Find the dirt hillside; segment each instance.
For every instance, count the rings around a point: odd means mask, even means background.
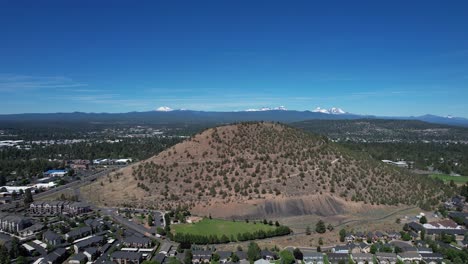
[[[309,214],[328,215],[344,213],[351,210],[365,210],[383,205],[415,205],[428,206],[434,204],[444,193],[435,181],[392,167],[359,155],[330,142],[325,138],[280,124],[259,122],[236,124],[209,129],[151,158],[121,170],[86,187],[81,191],[96,203],[109,206],[134,206],[163,209],[178,206],[189,206],[194,213],[230,218],[237,217],[288,216]]]

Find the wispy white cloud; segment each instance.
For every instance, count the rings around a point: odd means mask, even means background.
[[[68,77],[60,76],[36,76],[26,75],[4,74],[0,74],[0,92],[11,92],[29,90],[52,89],[63,88],[67,88],[84,87],[88,85],[85,83],[77,82]]]

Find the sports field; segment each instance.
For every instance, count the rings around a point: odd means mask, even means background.
[[[245,221],[238,221],[234,222],[229,220],[209,219],[205,219],[193,224],[177,224],[171,225],[171,229],[176,233],[185,233],[197,235],[202,235],[206,236],[213,235],[222,236],[223,234],[229,237],[232,235],[235,236],[240,233],[252,233],[256,231],[261,230],[267,231],[274,230],[276,227],[257,222],[255,225],[253,222],[246,223]]]
[[[445,174],[431,174],[430,177],[440,179],[445,182],[449,182],[452,180],[456,183],[460,184],[464,184],[464,183],[468,182],[468,176],[453,176]]]

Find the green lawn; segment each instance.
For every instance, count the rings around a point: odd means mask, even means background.
[[[205,235],[203,236],[215,235],[220,236],[224,234],[229,237],[232,235],[235,236],[240,233],[245,233],[247,232],[252,233],[259,230],[270,231],[268,230],[273,230],[277,227],[274,226],[266,225],[262,223],[257,223],[255,224],[251,222],[247,223],[244,221],[238,221],[234,222],[230,220],[208,219],[205,218],[199,222],[194,224],[177,224],[171,225],[171,229],[176,233],[187,233],[197,235]]]
[[[452,180],[456,183],[461,184],[468,182],[468,176],[453,176],[445,174],[431,174],[430,177],[440,179],[444,181],[444,182],[448,182]]]

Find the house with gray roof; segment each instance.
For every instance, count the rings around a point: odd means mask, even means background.
[[[433,250],[431,248],[425,247],[417,247],[417,252],[421,254],[422,253],[433,253]]]
[[[125,237],[122,242],[124,246],[128,247],[139,248],[149,248],[152,246],[152,242],[150,238],[144,237],[131,236],[129,237]],[[169,250],[167,250],[166,252],[166,256],[167,254]]]
[[[260,254],[261,256],[261,258],[268,260],[273,260],[277,258],[276,254],[275,253],[268,250],[261,250]]]
[[[81,202],[75,202],[67,204],[64,207],[64,211],[68,214],[73,215],[77,215],[87,213],[91,211],[90,207],[88,204]]]
[[[394,253],[378,252],[375,255],[375,256],[379,264],[394,264],[396,263],[398,259],[397,254]]]
[[[93,232],[99,232],[103,230],[105,226],[105,224],[103,220],[101,219],[86,219],[84,222],[86,226],[88,226],[92,228]]]
[[[195,250],[192,252],[193,258],[193,262],[196,263],[209,263],[211,259],[212,255],[212,251],[208,250]]]
[[[442,254],[438,253],[420,253],[422,260],[427,264],[436,264],[441,263],[444,258],[444,257]]]
[[[34,235],[40,232],[44,229],[45,225],[43,223],[39,222],[37,222],[30,226],[20,231],[19,230],[19,235],[24,238],[26,238]]]
[[[305,251],[303,251],[303,260],[305,264],[323,264],[324,262],[324,254],[319,252]]]
[[[83,250],[83,252],[87,257],[89,261],[93,261],[94,260],[98,257],[99,253],[98,249],[95,247],[88,247]]]
[[[44,242],[50,245],[55,246],[62,244],[63,239],[62,238],[61,236],[54,232],[50,230],[46,230],[48,231],[44,232],[42,237]]]
[[[355,263],[360,264],[373,264],[373,254],[367,253],[355,253],[351,254],[351,257]]]
[[[230,258],[232,254],[232,252],[230,251],[216,251],[215,254],[216,254],[220,257],[219,260],[220,263],[224,263],[228,262],[228,261]]]
[[[103,243],[104,239],[102,236],[95,236],[88,238],[77,243],[73,246],[75,253],[77,253],[84,250],[86,248],[100,245]]]
[[[166,255],[162,253],[159,253],[155,255],[152,259],[152,260],[157,262],[158,263],[162,263],[160,264],[164,263],[165,259],[166,259]]]
[[[348,262],[349,260],[349,254],[343,253],[329,253],[327,254],[329,262],[332,264],[337,264],[341,262],[342,261]]]
[[[62,263],[67,257],[67,253],[65,248],[57,248],[57,249],[48,254],[47,255],[44,259],[45,262],[49,264],[55,264]]]
[[[173,246],[169,243],[162,243],[160,248],[159,253],[162,253],[167,256],[170,251],[172,247]]]
[[[76,240],[76,239],[91,235],[92,234],[92,230],[91,227],[87,226],[83,227],[74,229],[69,232],[65,234],[65,238],[67,241],[71,239],[72,240]]]
[[[399,259],[404,262],[420,262],[422,259],[421,255],[419,253],[415,252],[402,252],[404,253],[399,253],[398,256]]]
[[[138,252],[137,252],[116,251],[111,254],[110,258],[114,263],[121,264],[139,264],[142,262],[143,258],[142,253]]]
[[[32,223],[31,219],[20,216],[14,215],[1,215],[0,218],[0,230],[5,232],[17,234],[24,229],[31,226],[33,224]]]
[[[87,256],[83,253],[79,253],[74,255],[69,259],[68,263],[71,264],[84,264],[88,261]]]

